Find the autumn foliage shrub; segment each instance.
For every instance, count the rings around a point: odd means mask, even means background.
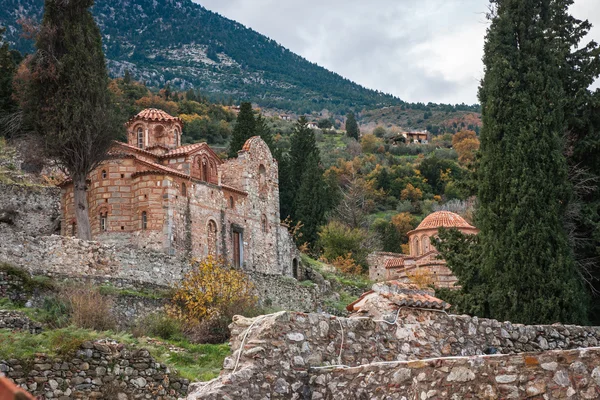
[[[331,264],[340,272],[346,274],[362,274],[362,267],[356,263],[352,256],[352,253],[348,253],[345,255],[339,256],[332,260],[326,260]]]
[[[193,261],[193,268],[175,288],[175,292],[171,304],[167,306],[167,314],[171,317],[181,321],[187,336],[193,341],[211,343],[219,343],[228,339],[229,335],[228,326],[233,315],[247,313],[255,308],[257,304],[257,298],[254,292],[254,287],[245,273],[228,265],[221,259],[217,259],[210,256],[202,261]]]
[[[116,328],[116,321],[111,311],[114,302],[108,297],[101,294],[97,288],[89,284],[79,286],[63,288],[60,296],[70,309],[70,323],[80,328],[98,330],[110,330]]]

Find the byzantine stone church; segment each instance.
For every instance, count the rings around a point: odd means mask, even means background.
[[[429,240],[433,236],[437,236],[440,227],[449,228],[454,228],[465,234],[478,234],[478,229],[470,224],[458,214],[447,211],[440,211],[427,215],[416,229],[408,232],[409,255],[386,252],[372,252],[368,257],[370,279],[374,281],[380,281],[397,280],[407,283],[411,281],[411,276],[420,273],[426,273],[435,287],[454,288],[457,279],[446,265],[445,260],[439,257],[439,253]]]
[[[249,138],[236,158],[223,161],[205,142],[181,146],[182,120],[158,109],[145,109],[127,122],[127,143],[114,142],[107,159],[88,176],[88,202],[93,238],[97,240],[123,244],[201,259],[209,255],[223,257],[234,266],[269,274],[297,275],[299,253],[286,227],[280,223],[278,176],[278,165],[265,142],[259,137]],[[62,235],[74,235],[76,231],[72,183],[67,181],[62,184]]]

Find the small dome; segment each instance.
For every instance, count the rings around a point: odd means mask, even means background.
[[[172,116],[166,112],[160,109],[153,108],[149,108],[143,110],[133,117],[128,121],[131,122],[137,120],[146,120],[162,122],[163,121],[176,121],[181,122],[180,118]]]
[[[432,213],[425,218],[423,220],[415,230],[427,229],[443,227],[448,228],[458,228],[475,229],[475,227],[471,225],[463,218],[457,214],[452,212],[446,211],[440,211]]]

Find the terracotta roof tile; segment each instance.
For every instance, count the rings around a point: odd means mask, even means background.
[[[153,108],[149,108],[143,110],[129,120],[129,122],[136,120],[144,120],[157,121],[161,122],[163,121],[167,122],[173,121],[182,122],[180,118],[172,116],[164,111],[159,109]]]
[[[405,265],[404,260],[404,258],[393,258],[385,261],[384,267],[388,269],[391,268],[403,267]]]
[[[468,228],[475,229],[475,227],[471,225],[463,218],[459,215],[455,213],[447,211],[439,211],[431,214],[426,217],[419,225],[415,230],[435,228],[443,227],[450,228]]]
[[[197,149],[206,145],[206,143],[194,143],[196,144],[192,144],[179,147],[176,148],[171,150],[167,153],[162,156],[166,157],[169,157],[181,155],[185,155]]]
[[[348,305],[346,309],[351,312],[360,312],[363,307],[377,305],[384,309],[379,311],[387,311],[401,307],[405,307],[426,308],[444,310],[448,309],[451,305],[437,298],[428,290],[421,289],[416,285],[393,280],[391,281],[377,283],[372,286],[372,290],[364,293],[354,302]]]

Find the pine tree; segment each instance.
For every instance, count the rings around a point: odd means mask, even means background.
[[[489,290],[482,309],[488,307],[491,316],[497,319],[525,323],[584,322],[586,300],[563,224],[565,209],[571,195],[561,137],[565,129],[565,92],[561,79],[561,67],[565,49],[556,48],[551,35],[555,14],[566,2],[550,0],[492,0],[493,9],[492,22],[487,33],[484,54],[485,74],[479,94],[482,105],[483,125],[481,136],[481,160],[478,172],[480,183],[478,196],[480,203],[475,222],[481,231],[481,275]]]
[[[302,235],[298,240],[302,243],[307,243],[311,245],[317,241],[319,228],[325,221],[325,214],[327,210],[327,205],[325,199],[327,195],[327,188],[323,178],[323,171],[320,165],[318,153],[313,152],[306,158],[305,169],[302,174],[301,183],[294,200],[294,209],[295,221],[301,222],[302,226],[300,230]]]
[[[237,156],[237,152],[241,150],[246,141],[250,138],[255,135],[256,123],[252,106],[250,102],[243,102],[240,107],[240,111],[237,117],[237,121],[232,133],[231,142],[230,141],[228,156],[231,158]]]
[[[346,133],[348,137],[351,137],[357,140],[359,139],[360,132],[358,124],[355,118],[355,117],[354,113],[349,113],[346,118]]]
[[[27,62],[29,73],[23,89],[25,94],[21,96],[25,128],[38,135],[48,156],[56,160],[68,173],[73,182],[74,197],[78,236],[84,239],[91,239],[91,234],[86,194],[86,176],[105,158],[113,139],[119,135],[123,128],[123,121],[119,120],[108,89],[108,78],[102,46],[100,31],[90,12],[94,0],[65,1],[57,0],[46,0],[43,19],[36,43],[36,51]]]

